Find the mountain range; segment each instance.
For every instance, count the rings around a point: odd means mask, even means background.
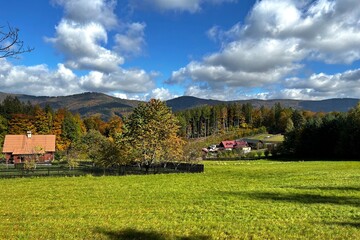
[[[79,113],[80,115],[84,117],[96,114],[100,114],[102,118],[107,119],[113,115],[128,116],[132,111],[141,101],[122,99],[101,93],[90,92],[66,96],[51,97],[41,96],[33,96],[29,95],[4,93],[0,92],[0,102],[2,102],[8,95],[15,96],[22,102],[29,102],[34,105],[37,104],[43,107],[47,105],[51,106],[53,109],[66,108],[71,111]],[[236,103],[244,104],[249,103],[256,107],[262,107],[260,106],[271,107],[278,103],[279,103],[284,107],[290,107],[294,109],[305,110],[316,112],[330,112],[334,111],[341,112],[345,112],[356,105],[360,100],[360,99],[350,98],[338,98],[323,100],[301,100],[283,99],[261,100],[257,99],[230,101],[224,101],[208,99],[204,99],[188,96],[183,96],[166,101],[166,104],[175,112],[200,106],[209,105],[213,106],[220,104]]]

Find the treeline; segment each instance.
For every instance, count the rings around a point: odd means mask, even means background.
[[[113,116],[107,121],[102,120],[98,115],[82,118],[79,114],[75,114],[65,109],[53,110],[50,106],[42,107],[21,102],[15,97],[8,96],[0,105],[0,147],[6,134],[24,134],[29,130],[36,134],[51,134],[56,135],[56,147],[58,158],[66,158],[70,159],[81,158],[97,159],[103,163],[129,160],[148,162],[169,159],[190,159],[193,153],[206,146],[199,146],[197,150],[184,148],[184,143],[178,136],[186,139],[214,136],[226,136],[230,133],[264,132],[285,134],[285,139],[281,151],[285,155],[314,158],[360,158],[360,104],[346,113],[317,113],[282,107],[279,102],[270,108],[265,107],[255,108],[250,104],[242,104],[236,103],[213,106],[204,106],[176,113],[176,119],[163,102],[156,100],[152,100],[148,103],[140,104],[127,119],[123,119],[118,116]]]
[[[92,130],[98,131],[103,136],[109,138],[113,137],[122,130],[123,120],[118,116],[114,116],[107,122],[103,121],[100,117],[96,115],[88,117],[82,119],[79,114],[74,114],[66,109],[62,108],[55,111],[49,106],[43,108],[38,105],[34,105],[22,102],[16,97],[8,96],[4,100],[0,105],[0,143],[2,147],[4,138],[6,134],[24,134],[28,131],[32,131],[33,134],[47,134],[56,135],[56,151],[63,152],[69,150],[73,145],[81,140],[88,133]]]
[[[346,113],[332,113],[321,116],[316,116],[305,121],[303,120],[295,124],[295,122],[289,121],[285,135],[285,140],[283,146],[283,154],[299,157],[312,158],[322,158],[326,159],[330,158],[337,159],[360,159],[360,102],[358,105]]]
[[[293,121],[295,125],[300,124],[301,121],[310,119],[314,117],[324,115],[323,113],[316,113],[309,111],[301,111],[282,107],[280,103],[276,103],[273,107],[269,108],[263,106],[259,108],[255,108],[249,103],[245,104],[235,103],[227,104],[212,106],[203,106],[183,111],[176,114],[180,122],[181,126],[180,132],[183,137],[192,138],[206,137],[215,134],[221,134],[241,128],[244,129],[248,128],[253,129],[265,128],[270,133],[285,133],[289,120]]]
[[[187,161],[183,154],[183,149],[185,142],[178,136],[179,128],[178,120],[164,102],[152,99],[147,103],[141,103],[134,109],[132,114],[124,121],[118,116],[113,116],[106,122],[101,119],[98,115],[83,118],[78,114],[74,114],[65,109],[59,109],[55,111],[49,106],[43,108],[37,105],[33,106],[29,103],[20,102],[16,97],[9,96],[0,105],[0,142],[2,147],[4,138],[6,134],[24,134],[28,131],[32,131],[33,134],[49,134],[56,135],[56,159],[67,162],[72,167],[76,166],[79,159],[91,159],[95,164],[106,167],[125,165],[129,163],[136,163],[140,165],[144,165],[148,168],[155,163],[170,161]]]
[[[224,136],[224,133],[234,132],[235,133],[245,129],[260,130],[275,134],[280,133],[285,135],[285,140],[278,152],[286,156],[310,158],[318,158],[355,159],[360,157],[360,102],[357,106],[345,113],[335,112],[328,113],[305,111],[282,107],[279,102],[270,108],[265,107],[255,108],[250,104],[246,104],[232,103],[232,104],[212,106],[204,106],[183,111],[176,114],[181,124],[180,132],[183,137],[190,138],[198,138],[219,135]]]

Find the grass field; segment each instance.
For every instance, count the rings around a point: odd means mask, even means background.
[[[250,137],[249,138],[249,139],[253,139],[260,140],[266,142],[283,142],[284,140],[284,136],[280,134],[274,134],[276,135],[270,134],[257,134],[257,135]]]
[[[262,161],[242,162],[205,162],[205,174],[178,174],[111,177],[84,177],[0,179],[0,239],[360,239],[360,162],[290,162]]]

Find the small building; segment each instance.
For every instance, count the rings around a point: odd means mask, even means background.
[[[222,141],[219,145],[220,148],[226,150],[231,150],[236,149],[249,151],[249,148],[251,151],[251,149],[246,141],[240,140],[232,140],[230,141]]]
[[[256,139],[245,138],[241,140],[247,142],[248,146],[249,146],[253,149],[257,149],[257,150],[265,148],[263,147],[265,146],[263,141]]]
[[[34,160],[38,162],[50,162],[54,160],[55,148],[55,135],[32,135],[31,131],[28,131],[26,135],[6,135],[4,141],[2,153],[4,154],[7,163],[20,163],[29,160]]]
[[[226,150],[232,150],[236,144],[236,141],[232,141],[234,140],[230,141],[223,141],[219,144],[219,148]]]

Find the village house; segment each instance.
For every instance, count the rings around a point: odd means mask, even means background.
[[[230,141],[223,141],[219,144],[219,148],[225,150],[241,149],[246,148],[248,147],[248,143],[246,141],[238,140],[232,140]]]
[[[54,159],[55,149],[55,135],[32,135],[31,131],[28,131],[26,135],[6,135],[4,141],[2,153],[4,154],[7,163],[19,163],[30,160],[34,160],[43,163],[50,162]]]
[[[218,145],[212,145],[207,148],[203,148],[202,151],[202,152],[206,154],[209,153],[218,153],[216,152],[221,151],[228,150],[226,151],[236,150],[240,150],[245,154],[250,152],[251,150],[251,148],[246,141],[240,140],[226,140],[228,141],[223,141]]]

